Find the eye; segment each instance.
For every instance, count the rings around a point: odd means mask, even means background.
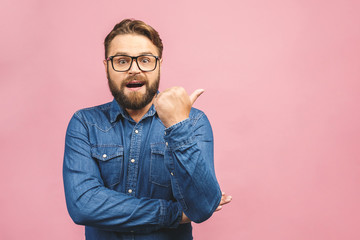
[[[116,65],[125,65],[129,64],[129,63],[131,60],[131,58],[124,56],[117,56],[113,58],[113,63]]]
[[[121,65],[129,63],[128,62],[128,60],[124,58],[121,58],[117,60],[117,63]]]
[[[148,58],[144,57],[140,59],[141,62],[147,64],[145,63],[150,63],[151,62],[150,58]]]

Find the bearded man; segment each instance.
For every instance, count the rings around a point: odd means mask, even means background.
[[[189,96],[182,87],[174,87],[158,93],[163,46],[158,32],[144,22],[137,20],[125,19],[116,25],[105,39],[105,57],[104,64],[110,90],[114,97],[113,101],[102,105],[80,110],[75,113],[70,121],[66,134],[63,173],[66,201],[69,213],[74,222],[85,226],[86,239],[170,239],[193,239],[191,222],[199,223],[208,219],[225,204],[231,202],[231,197],[221,192],[215,175],[213,157],[213,138],[211,126],[205,114],[191,106],[204,90],[197,90]]]

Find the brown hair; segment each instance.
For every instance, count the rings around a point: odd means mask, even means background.
[[[108,56],[108,49],[111,42],[117,35],[128,34],[137,34],[142,35],[146,37],[158,48],[159,54],[159,58],[163,57],[162,56],[163,46],[162,41],[157,31],[153,28],[142,21],[138,20],[130,19],[125,19],[120,22],[121,23],[116,24],[112,30],[106,37],[104,42],[105,52],[105,58],[109,57]]]

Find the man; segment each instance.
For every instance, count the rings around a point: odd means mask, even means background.
[[[191,107],[203,90],[197,90],[189,96],[183,88],[173,87],[158,94],[163,45],[158,33],[153,28],[141,21],[125,19],[114,27],[105,40],[105,57],[104,64],[110,90],[115,98],[112,102],[76,112],[70,121],[66,135],[63,172],[66,201],[69,213],[75,223],[85,225],[85,234],[87,239],[192,239],[192,230],[191,221],[198,223],[205,221],[216,211],[221,209],[222,205],[230,202],[231,197],[221,193],[214,171],[213,156],[213,138],[210,124],[204,113]]]

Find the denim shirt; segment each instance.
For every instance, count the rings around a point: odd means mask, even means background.
[[[85,225],[85,234],[87,239],[179,239],[184,240],[193,239],[191,223],[179,224],[183,212],[194,222],[199,223],[208,219],[216,209],[221,199],[221,192],[214,172],[213,153],[213,138],[211,126],[206,116],[202,111],[192,108],[189,118],[168,128],[164,127],[157,114],[153,105],[137,124],[115,100],[106,104],[81,110],[75,113],[71,119],[66,134],[63,170],[63,177],[67,207],[71,217],[75,223]]]

